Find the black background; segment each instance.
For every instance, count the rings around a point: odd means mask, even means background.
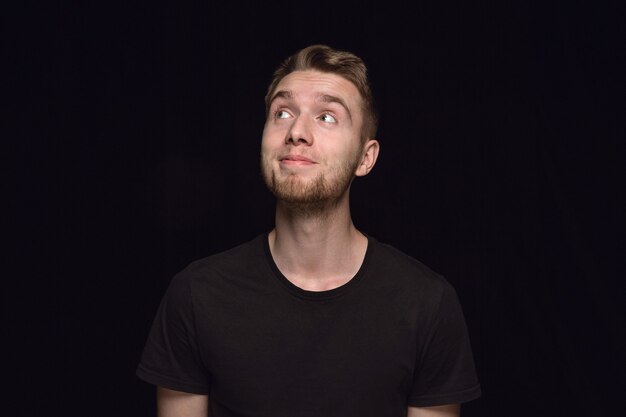
[[[457,288],[466,315],[484,396],[464,406],[464,416],[618,415],[623,408],[624,376],[624,211],[624,16],[615,8],[591,2],[437,2],[396,4],[273,3],[252,5],[197,2],[67,2],[23,7],[3,14],[3,58],[5,91],[3,176],[10,179],[5,201],[6,272],[2,294],[3,373],[6,415],[154,416],[153,388],[134,377],[134,371],[156,308],[171,277],[191,261],[231,247],[273,227],[273,197],[265,190],[258,173],[258,155],[264,115],[263,94],[277,63],[306,44],[321,43],[355,52],[367,62],[381,113],[379,136],[382,152],[374,172],[353,184],[352,207],[356,227],[414,256],[442,274]]]

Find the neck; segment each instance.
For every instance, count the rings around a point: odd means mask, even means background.
[[[348,193],[331,204],[315,206],[308,210],[303,207],[298,207],[278,201],[276,211],[276,226],[269,236],[270,249],[277,266],[288,279],[301,288],[314,291],[328,290],[344,284],[356,274],[363,260],[367,246],[367,238],[356,229],[351,220]]]

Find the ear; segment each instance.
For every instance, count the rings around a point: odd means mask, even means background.
[[[368,174],[373,168],[375,164],[378,157],[380,146],[378,141],[374,139],[369,139],[365,144],[363,148],[361,161],[355,172],[355,176],[364,176]]]

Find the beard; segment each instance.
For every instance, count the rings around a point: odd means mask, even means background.
[[[342,163],[337,163],[329,167],[326,173],[319,173],[315,178],[305,179],[295,173],[289,173],[281,179],[272,168],[272,164],[270,160],[262,155],[261,160],[262,175],[267,187],[275,196],[279,202],[292,211],[303,215],[316,215],[322,213],[335,206],[349,189],[359,162],[358,158]]]

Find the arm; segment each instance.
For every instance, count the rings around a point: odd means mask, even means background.
[[[188,393],[157,387],[157,413],[158,417],[208,417],[208,396]]]
[[[460,417],[460,404],[453,404],[451,405],[447,405],[428,407],[408,407],[407,417]]]

